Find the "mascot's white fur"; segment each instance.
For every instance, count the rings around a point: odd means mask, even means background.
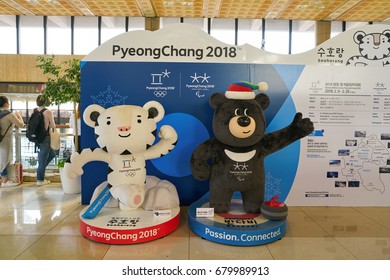
[[[158,134],[161,140],[153,146],[157,133],[156,124],[164,117],[165,113],[163,106],[155,101],[149,101],[144,106],[124,105],[116,106],[105,109],[99,105],[93,104],[87,107],[83,114],[83,119],[86,124],[94,129],[97,142],[100,148],[92,149],[83,149],[80,153],[74,152],[64,167],[64,171],[71,178],[82,175],[83,171],[82,166],[91,161],[100,161],[108,163],[108,174],[107,181],[99,185],[95,190],[91,200],[91,204],[108,184],[112,197],[104,206],[109,207],[118,207],[122,210],[129,210],[141,207],[147,210],[169,209],[179,206],[179,199],[175,186],[165,180],[161,180],[153,176],[146,176],[146,160],[157,158],[167,154],[175,147],[178,138],[175,130],[170,126],[166,125],[162,126]]]

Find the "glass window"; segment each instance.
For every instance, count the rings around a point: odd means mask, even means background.
[[[69,102],[69,103],[60,104],[59,106],[60,114],[60,118],[59,123],[62,124],[69,124],[69,119],[71,115],[73,112],[74,107],[73,106],[73,102]]]
[[[125,18],[123,17],[102,17],[101,36],[101,44],[116,36],[125,32]]]
[[[238,22],[238,36],[237,41],[238,45],[242,45],[247,43],[258,48],[261,48],[262,44],[262,20],[260,19],[239,19]]]
[[[226,44],[234,45],[235,43],[235,20],[233,19],[220,19],[214,18],[216,19],[212,19],[212,21],[210,35],[215,38]]]
[[[190,24],[197,26],[197,27],[203,29],[207,34],[207,24],[208,20],[203,18],[184,18],[183,21],[183,23]]]
[[[49,16],[47,23],[47,54],[71,54],[71,17],[59,16]]]
[[[366,22],[346,22],[346,30],[347,30],[363,26],[369,24]]]
[[[289,24],[288,20],[266,20],[265,27],[265,42],[264,49],[269,52],[277,53],[282,54],[288,54],[289,50]]]
[[[137,30],[144,30],[145,28],[145,18],[143,17],[129,17],[128,31]]]
[[[0,15],[0,30],[1,38],[0,49],[0,53],[5,54],[16,54],[17,52],[16,39],[16,16],[6,15]]]
[[[39,16],[20,16],[20,54],[44,54],[44,34],[43,21],[43,17]]]
[[[84,55],[88,54],[94,50],[98,45],[98,17],[75,17],[74,38],[74,54],[80,55]]]
[[[168,25],[180,23],[180,18],[173,18],[165,17],[161,17],[160,20],[160,29],[164,27],[164,26],[168,26]]]
[[[13,112],[18,112],[22,117],[24,122],[26,123],[27,121],[27,114],[26,116],[27,110],[26,111],[27,106],[27,102],[26,101],[12,100],[11,103],[11,108]]]
[[[291,53],[293,54],[305,52],[310,50],[314,48],[315,46],[315,30],[314,32],[315,25],[315,21],[293,21],[292,24],[292,36],[291,40],[292,44]]]
[[[331,24],[331,38],[335,36],[336,36],[342,32],[343,32],[342,30],[342,26],[343,22],[339,21],[332,21]]]

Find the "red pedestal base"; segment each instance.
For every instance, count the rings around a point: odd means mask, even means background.
[[[111,244],[134,244],[147,242],[164,237],[172,232],[179,226],[180,220],[180,207],[173,208],[168,216],[165,211],[163,215],[154,215],[153,211],[147,211],[143,209],[139,209],[128,211],[123,211],[118,208],[103,208],[99,213],[97,217],[93,219],[85,219],[81,217],[82,213],[88,208],[86,207],[80,214],[80,230],[83,236],[91,240],[102,243]]]

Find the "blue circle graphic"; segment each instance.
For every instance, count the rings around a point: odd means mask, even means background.
[[[157,130],[159,131],[162,125],[170,125],[175,129],[178,135],[178,141],[174,149],[170,153],[163,157],[151,160],[152,164],[161,172],[169,176],[178,177],[183,177],[191,175],[190,163],[190,159],[193,152],[201,143],[210,138],[210,135],[207,129],[202,122],[192,115],[184,113],[173,113],[165,116],[158,124]],[[160,139],[156,139],[156,141],[161,141]]]

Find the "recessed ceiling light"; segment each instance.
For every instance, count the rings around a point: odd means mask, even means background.
[[[167,7],[173,6],[173,2],[171,1],[165,1],[164,0],[163,5]]]
[[[309,5],[305,5],[301,4],[303,5],[298,5],[296,8],[299,10],[303,10],[307,8],[308,8]]]

